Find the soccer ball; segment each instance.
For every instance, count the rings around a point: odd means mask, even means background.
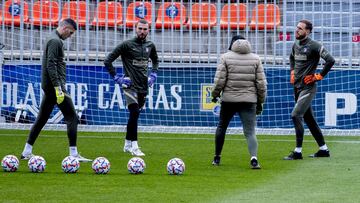
[[[167,170],[170,175],[180,175],[184,173],[185,169],[185,164],[181,159],[177,158],[174,158],[170,160],[169,161],[167,164]]]
[[[139,174],[143,173],[146,167],[146,165],[143,159],[139,157],[134,157],[130,159],[127,165],[127,166],[129,173],[134,174]]]
[[[2,159],[1,164],[1,165],[4,171],[9,172],[14,172],[18,169],[19,165],[19,161],[17,157],[13,155],[7,155]]]
[[[46,166],[46,162],[44,158],[40,156],[34,156],[30,158],[28,162],[28,166],[30,171],[33,172],[37,173],[38,172],[42,172],[44,171]]]
[[[66,173],[76,173],[80,167],[80,163],[75,157],[71,156],[68,156],[64,158],[62,162],[62,170]]]
[[[107,174],[110,170],[110,162],[104,157],[99,157],[95,159],[92,163],[92,168],[96,174]]]

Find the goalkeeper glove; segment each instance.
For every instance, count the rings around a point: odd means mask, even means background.
[[[258,115],[262,114],[263,108],[263,103],[257,103],[256,108],[256,115]]]
[[[323,79],[323,76],[320,74],[316,74],[318,73],[310,75],[305,76],[304,81],[305,84],[309,84],[313,83],[317,81],[319,81]]]
[[[57,101],[56,100],[57,104],[60,104],[64,101],[65,95],[62,90],[61,87],[62,86],[57,86],[56,88],[55,86],[55,90]]]
[[[152,87],[155,82],[157,78],[157,73],[155,72],[153,72],[149,75],[148,80],[148,86],[151,87]]]
[[[293,84],[294,84],[295,80],[294,70],[291,71],[290,79],[290,83]]]
[[[218,99],[217,97],[213,97],[211,101],[214,103],[217,103]]]
[[[130,78],[129,77],[125,77],[125,75],[116,74],[114,77],[114,81],[118,84],[122,86],[124,88],[129,88],[131,86],[132,82]]]

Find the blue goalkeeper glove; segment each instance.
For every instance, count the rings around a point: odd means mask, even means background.
[[[131,86],[132,82],[130,78],[129,77],[125,77],[125,75],[116,74],[114,78],[114,81],[118,84],[122,86],[124,88],[129,88]]]
[[[156,72],[152,72],[148,78],[148,86],[151,87],[152,87],[155,82],[157,78],[157,73]]]

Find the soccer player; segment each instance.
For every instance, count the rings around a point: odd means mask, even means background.
[[[311,22],[307,20],[300,20],[297,25],[295,32],[296,40],[293,46],[290,56],[290,70],[291,72],[290,83],[294,85],[295,105],[291,115],[295,127],[296,135],[296,147],[292,153],[284,158],[286,160],[291,160],[302,159],[302,148],[304,133],[304,129],[303,120],[304,120],[317,143],[319,147],[318,151],[309,157],[330,157],[330,153],[328,148],[324,141],[324,137],[314,117],[311,103],[316,93],[316,82],[322,80],[331,69],[335,62],[334,58],[331,55],[321,44],[311,39],[309,36],[312,31],[313,26]],[[316,73],[316,71],[320,58],[324,59],[325,63],[320,73]]]
[[[136,23],[136,36],[133,38],[125,41],[116,46],[114,50],[106,57],[104,63],[114,81],[122,87],[123,89],[128,109],[130,114],[128,120],[125,141],[123,152],[129,152],[133,155],[138,156],[146,156],[140,149],[138,143],[138,119],[141,111],[145,103],[146,96],[148,92],[148,87],[152,87],[156,80],[158,68],[158,57],[154,43],[146,39],[149,32],[149,24],[146,20],[142,19]],[[113,61],[117,59],[121,54],[122,64],[123,62],[123,74],[116,73],[116,71],[112,64]],[[152,69],[150,75],[148,76],[148,69],[149,58],[152,62]]]
[[[42,99],[38,116],[30,131],[28,138],[20,159],[27,160],[33,156],[32,152],[33,146],[40,132],[48,120],[55,105],[58,106],[64,116],[67,126],[67,133],[69,141],[69,147],[70,155],[76,158],[81,162],[88,162],[92,160],[82,157],[77,150],[77,129],[79,120],[72,101],[65,88],[66,80],[66,64],[64,61],[64,54],[63,41],[70,37],[77,29],[77,25],[75,21],[69,18],[62,20],[57,28],[49,37],[46,42],[44,49],[42,61],[42,72],[41,87],[44,92]]]
[[[220,165],[221,152],[224,144],[226,131],[231,120],[236,113],[239,114],[243,127],[244,134],[247,140],[248,148],[251,157],[250,160],[250,165],[252,169],[260,169],[260,165],[257,158],[258,146],[257,139],[255,134],[256,116],[262,113],[267,91],[267,83],[262,63],[258,55],[251,53],[251,44],[241,36],[233,36],[228,52],[222,55],[215,74],[214,85],[212,92],[212,101],[217,102],[218,98],[221,97],[221,106],[219,122],[216,130],[215,139],[215,155],[212,164],[216,166]]]

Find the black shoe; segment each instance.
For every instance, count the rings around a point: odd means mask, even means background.
[[[290,153],[291,154],[283,158],[285,160],[296,160],[303,159],[302,154],[301,152],[296,152],[294,151]]]
[[[253,158],[252,160],[251,158],[250,164],[252,169],[261,169],[261,168],[257,160],[258,159]]]
[[[319,157],[330,157],[330,153],[329,150],[319,150],[315,153],[308,156],[314,158]]]
[[[215,154],[214,159],[212,163],[212,165],[217,166],[221,165],[220,164],[220,158],[222,157],[218,156],[216,156]]]

